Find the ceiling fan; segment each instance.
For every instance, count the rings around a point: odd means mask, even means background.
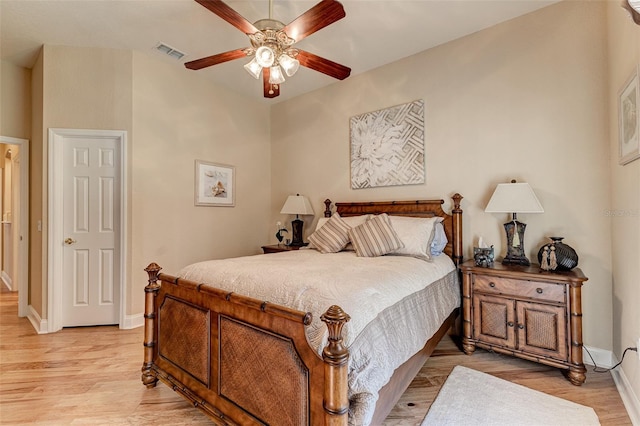
[[[250,39],[251,47],[233,50],[184,63],[186,68],[196,70],[244,57],[254,56],[253,60],[243,67],[257,80],[262,73],[264,97],[271,98],[279,96],[281,83],[285,81],[284,74],[292,77],[301,65],[341,80],[350,76],[351,69],[342,65],[303,50],[292,47],[294,43],[347,16],[341,3],[335,0],[323,0],[286,25],[271,18],[272,0],[269,3],[269,18],[259,20],[252,24],[224,2],[220,0],[194,0],[246,34]]]

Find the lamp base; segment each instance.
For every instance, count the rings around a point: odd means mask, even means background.
[[[507,255],[504,259],[503,258],[502,264],[516,265],[526,266],[530,266],[530,262],[526,256],[519,256],[519,257]]]
[[[299,247],[308,245],[303,242],[303,226],[304,222],[298,218],[297,218],[292,221],[292,240],[290,244],[292,246],[297,246]]]
[[[506,264],[529,266],[530,262],[525,254],[524,245],[524,233],[527,225],[516,220],[514,220],[504,224],[505,231],[507,236],[507,254],[501,263]],[[514,239],[516,239],[516,243],[514,246]]]

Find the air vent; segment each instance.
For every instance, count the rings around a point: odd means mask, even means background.
[[[174,59],[178,60],[182,59],[185,55],[186,54],[164,43],[160,43],[156,46],[156,50],[173,58]]]

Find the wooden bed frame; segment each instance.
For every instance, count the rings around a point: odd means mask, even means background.
[[[153,263],[146,268],[149,278],[145,291],[145,309],[144,362],[142,368],[142,383],[151,388],[161,380],[211,417],[216,424],[347,425],[349,407],[347,371],[349,353],[342,343],[341,329],[350,318],[339,306],[332,306],[320,317],[328,326],[329,340],[321,359],[307,341],[305,329],[311,322],[311,314],[187,280],[160,273],[161,267]],[[383,213],[420,217],[441,216],[449,242],[445,251],[457,265],[462,261],[462,211],[460,207],[461,195],[454,194],[451,216],[442,210],[443,200],[336,203],[340,216]],[[454,323],[458,312],[456,308],[420,352],[395,371],[394,376],[381,390],[372,424],[381,424],[440,340]],[[325,216],[331,216],[330,203],[327,199]]]

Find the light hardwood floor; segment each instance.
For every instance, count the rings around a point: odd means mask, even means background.
[[[211,424],[209,419],[164,385],[160,384],[155,388],[147,389],[141,384],[140,375],[143,353],[143,329],[120,330],[116,327],[88,327],[64,329],[60,332],[46,335],[37,335],[26,318],[17,318],[17,293],[0,292],[0,424],[34,424],[57,425],[61,424],[106,425],[183,425]],[[533,363],[480,350],[470,357],[462,354],[450,338],[446,337],[423,368],[385,422],[385,426],[418,426],[454,365],[464,365],[562,398],[593,407],[604,425],[631,425],[610,374],[587,373],[587,381],[581,388],[571,385],[558,370]]]

